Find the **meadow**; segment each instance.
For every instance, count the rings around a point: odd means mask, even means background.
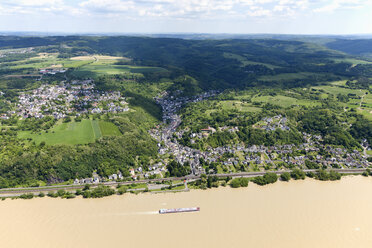
[[[165,69],[158,67],[139,66],[127,65],[118,65],[117,62],[128,62],[131,60],[124,57],[120,57],[100,55],[79,56],[70,58],[59,58],[59,53],[40,53],[33,57],[29,58],[6,63],[2,67],[14,71],[14,73],[8,73],[8,77],[14,74],[13,76],[35,76],[39,75],[39,70],[47,68],[63,68],[72,69],[71,75],[81,78],[82,77],[95,77],[105,75],[125,74],[132,73],[141,73],[167,71]]]
[[[68,123],[63,123],[60,121],[52,128],[48,130],[35,133],[28,131],[22,131],[18,134],[20,138],[31,139],[38,144],[44,141],[46,144],[50,145],[63,144],[67,145],[86,144],[95,142],[95,140],[103,136],[115,136],[121,134],[117,127],[113,123],[97,120],[84,119],[80,122],[73,121]]]
[[[354,108],[359,113],[363,115],[368,119],[372,121],[372,96],[367,90],[359,89],[352,89],[345,87],[346,81],[339,81],[335,82],[331,82],[330,85],[326,85],[313,87],[311,88],[324,92],[321,96],[322,99],[326,98],[330,95],[336,96],[339,94],[346,95],[350,94],[354,94],[359,98],[357,99],[350,98],[347,103],[338,103],[342,106],[349,108]]]
[[[105,65],[93,62],[93,63],[79,67],[72,72],[72,75],[76,77],[95,77],[105,75],[125,74],[134,73],[159,72],[164,71],[165,71],[165,69],[157,67],[134,66],[128,65],[121,65],[107,64]]]
[[[274,105],[278,105],[285,108],[288,107],[295,105],[304,106],[317,106],[321,104],[318,102],[305,99],[298,99],[291,97],[281,95],[271,96],[266,95],[264,96],[255,96],[252,98],[252,102],[267,103],[273,104]]]
[[[315,76],[319,75],[319,73],[301,72],[299,73],[283,73],[275,75],[267,75],[259,77],[259,80],[266,81],[282,81],[300,79],[305,79],[311,76],[317,77]]]

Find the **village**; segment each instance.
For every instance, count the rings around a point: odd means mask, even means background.
[[[158,141],[159,153],[161,155],[169,154],[178,162],[182,164],[189,163],[193,175],[199,175],[205,173],[217,173],[221,172],[215,169],[207,171],[199,161],[204,161],[208,164],[218,164],[223,173],[228,173],[241,170],[259,170],[261,171],[273,169],[277,170],[295,167],[305,169],[314,166],[318,168],[367,168],[370,164],[365,155],[356,150],[350,152],[343,148],[337,148],[330,146],[325,146],[321,143],[322,137],[318,135],[303,134],[304,143],[299,145],[292,144],[271,146],[247,146],[240,144],[214,148],[209,148],[204,151],[181,145],[175,137],[182,137],[186,130],[177,130],[182,121],[177,112],[183,105],[192,102],[200,101],[209,97],[214,96],[218,92],[209,92],[190,98],[185,97],[175,98],[164,93],[155,100],[162,106],[163,112],[163,119],[165,126],[160,129],[154,129],[150,130],[150,134]],[[260,128],[269,131],[279,128],[283,130],[290,130],[285,117],[280,115],[278,116],[264,118],[256,128]],[[199,132],[190,134],[190,138],[202,138],[217,131],[214,127],[207,127]],[[239,130],[238,127],[229,127],[219,127],[218,131],[228,130],[230,132],[235,132]],[[228,153],[228,157],[223,155]]]
[[[16,110],[9,111],[8,115],[16,114],[24,118],[28,118],[33,117],[38,118],[42,118],[46,116],[52,116],[57,119],[64,118],[68,116],[79,116],[83,114],[119,113],[120,112],[124,112],[129,110],[128,105],[125,100],[118,91],[114,92],[101,92],[94,89],[95,86],[92,80],[87,80],[83,81],[73,81],[69,83],[62,82],[58,85],[43,85],[36,89],[29,92],[24,92],[19,95],[19,99],[16,105]]]

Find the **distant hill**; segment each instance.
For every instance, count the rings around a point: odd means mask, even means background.
[[[260,85],[272,86],[277,85],[286,87],[297,86],[332,80],[338,80],[342,76],[349,76],[360,75],[360,71],[354,72],[360,68],[349,61],[350,57],[341,52],[337,51],[342,49],[332,46],[333,42],[327,47],[323,46],[319,40],[313,43],[296,40],[303,36],[291,36],[293,40],[273,39],[206,39],[198,40],[194,39],[160,38],[117,36],[59,36],[37,37],[1,36],[0,41],[0,48],[14,48],[36,46],[43,46],[46,52],[55,52],[69,56],[85,54],[100,54],[129,57],[137,65],[163,67],[172,73],[168,76],[174,79],[179,76],[188,75],[195,79],[199,88],[206,90],[212,89],[241,88]],[[349,70],[352,65],[357,68]],[[261,76],[266,76],[263,81]],[[277,36],[283,38],[288,36]]]
[[[327,43],[326,45],[328,48],[344,52],[350,54],[369,57],[372,58],[372,39],[352,39],[338,39],[338,40],[331,42]]]

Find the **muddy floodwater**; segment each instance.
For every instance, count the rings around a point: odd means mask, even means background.
[[[85,199],[79,198],[68,200],[46,198],[27,200],[10,200],[0,201],[0,247],[8,248],[13,247],[63,248],[72,247],[126,247],[130,248],[145,247],[215,248],[250,247],[294,247],[298,248],[305,247],[348,247],[372,247],[372,177],[350,176],[336,182],[322,182],[309,179],[303,181],[279,182],[275,184],[262,187],[250,183],[248,188],[232,189],[227,187],[203,191],[197,190],[183,193],[147,194],[115,196],[101,199]],[[156,212],[162,208],[191,207],[201,207],[201,212],[161,215]]]

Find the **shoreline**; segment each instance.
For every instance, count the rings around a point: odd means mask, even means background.
[[[237,178],[247,178],[249,183],[247,186],[232,187],[230,179],[229,183],[221,184],[219,180],[217,188],[216,186],[205,188],[199,188],[194,186],[188,187],[186,183],[186,188],[176,189],[152,190],[148,190],[148,188],[127,189],[123,194],[118,190],[112,194],[99,197],[89,197],[85,198],[80,194],[73,193],[70,191],[65,191],[65,193],[74,197],[63,197],[62,195],[58,196],[58,191],[54,191],[57,189],[48,189],[47,193],[48,192],[52,192],[56,195],[52,196],[44,194],[42,189],[40,191],[36,190],[33,193],[19,193],[16,195],[11,195],[4,196],[0,194],[0,200],[3,201],[10,199],[11,200],[28,200],[40,198],[57,198],[63,200],[81,199],[85,200],[94,199],[108,198],[116,196],[120,197],[126,195],[138,195],[148,193],[152,195],[156,195],[170,193],[174,194],[178,193],[182,193],[195,191],[208,191],[221,189],[226,188],[231,188],[232,190],[236,190],[240,188],[249,188],[253,184],[261,188],[265,187],[269,187],[278,183],[286,183],[306,181],[308,180],[322,182],[334,182],[341,181],[347,178],[356,177],[367,178],[370,176],[365,176],[360,173],[347,173],[341,174],[340,179],[334,180],[322,180],[307,176],[303,179],[291,179],[287,181],[283,180],[279,177],[275,182],[260,185],[252,180],[257,177],[234,177]],[[23,198],[20,196],[28,195],[32,195],[34,197],[27,198]],[[93,185],[92,190],[103,185]],[[196,180],[191,182],[196,182]],[[43,194],[41,197],[40,194]]]

